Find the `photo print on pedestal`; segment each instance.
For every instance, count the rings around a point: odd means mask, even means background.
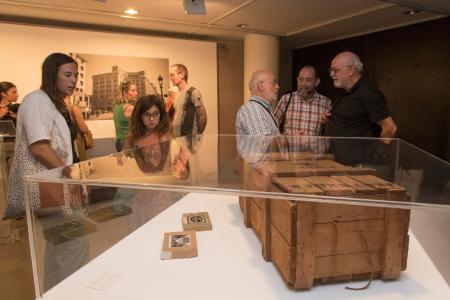
[[[205,231],[212,230],[212,225],[208,212],[197,212],[195,213],[187,213],[183,214],[182,218],[183,230],[188,231],[186,230]]]
[[[184,231],[182,232],[168,232],[164,233],[164,237],[163,246],[160,259],[164,260],[187,258],[194,257],[198,256],[197,248],[196,231]]]

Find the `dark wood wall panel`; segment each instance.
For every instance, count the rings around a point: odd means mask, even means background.
[[[374,79],[387,98],[390,111],[399,128],[397,136],[445,160],[450,161],[450,21],[450,17],[441,19],[352,38],[300,49],[293,50],[293,67],[292,82],[294,87],[298,70],[305,64],[313,64],[317,66],[322,80],[318,90],[332,99],[336,98],[338,90],[333,87],[327,70],[333,57],[345,49],[359,54],[364,64],[364,71],[370,78]]]

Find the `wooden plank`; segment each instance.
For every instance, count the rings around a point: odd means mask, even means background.
[[[356,180],[361,182],[374,188],[379,190],[380,192],[381,193],[389,191],[392,192],[396,192],[400,193],[405,194],[406,192],[405,188],[402,187],[393,183],[386,181],[373,175],[352,175],[351,177]]]
[[[302,178],[296,177],[277,177],[273,178],[273,182],[278,186],[285,191],[289,193],[308,194],[324,194],[323,190],[314,186],[309,182]]]
[[[402,269],[405,237],[405,219],[409,213],[409,210],[399,209],[385,208],[385,236],[384,249],[382,259],[382,263],[381,278],[384,280],[394,279],[399,277]]]
[[[302,177],[305,176],[324,175],[328,175],[334,173],[340,173],[344,172],[348,167],[334,161],[330,160],[302,160],[298,161],[278,161],[274,162],[275,172],[279,176],[298,176]]]
[[[315,242],[316,256],[326,256],[343,254],[358,253],[370,251],[380,251],[384,249],[384,219],[377,219],[375,220],[353,221],[316,224],[315,229]],[[367,240],[367,247],[361,239],[361,232],[364,232]]]
[[[314,272],[314,278],[332,277],[351,274],[369,273],[373,271],[379,271],[381,268],[381,253],[378,251],[374,252],[369,252],[339,255],[316,257]]]
[[[304,179],[324,191],[325,195],[332,196],[351,196],[355,193],[355,189],[339,181],[328,176],[314,176],[312,177],[305,177]]]
[[[272,176],[267,174],[264,174],[255,169],[250,169],[246,180],[248,183],[246,187],[248,191],[270,191],[271,184],[272,180]]]
[[[296,273],[294,287],[296,289],[308,289],[312,287],[314,283],[315,255],[314,231],[315,219],[315,204],[308,202],[297,202],[297,238],[296,261]]]
[[[239,199],[239,203],[241,210],[243,214],[244,224],[247,228],[251,227],[250,218],[250,211],[249,204],[250,198],[248,197],[244,197],[240,196]],[[243,189],[243,190],[247,190],[249,185],[248,178],[249,168],[248,164],[243,164],[243,165],[242,169],[243,175],[241,179],[241,185]]]
[[[335,179],[353,188],[356,192],[356,194],[364,195],[371,194],[376,194],[378,190],[374,188],[359,181],[358,181],[347,175],[339,175],[337,176],[331,176],[331,178]]]
[[[404,235],[403,246],[402,260],[401,267],[401,271],[402,271],[406,270],[407,266],[407,262],[409,247],[409,236],[407,233]]]
[[[296,245],[296,234],[297,210],[296,203],[292,201],[275,199],[270,199],[270,221],[272,225],[278,230],[281,235],[286,241],[288,245]]]
[[[271,153],[269,154],[270,160],[274,161],[283,160],[288,160],[292,161],[299,160],[334,160],[334,155],[332,154],[317,154],[309,152],[279,152],[275,153]]]
[[[270,244],[271,259],[280,272],[284,280],[290,285],[294,284],[295,277],[296,259],[296,255],[295,246],[288,245],[286,241],[272,223],[270,227],[271,233],[271,246]]]
[[[239,203],[243,216],[244,224],[247,228],[251,227],[250,222],[250,216],[249,201],[250,201],[248,197],[244,197],[240,196],[239,199]]]
[[[267,199],[253,198],[249,201],[250,205],[250,225],[254,230],[260,240],[262,249],[262,253],[263,257],[266,261],[270,261],[270,230],[269,226],[270,224],[270,220],[269,216],[270,210],[269,200]]]
[[[379,219],[384,218],[384,208],[380,207],[371,207],[355,205],[333,204],[329,204],[321,203],[317,204],[316,217],[316,223],[327,223],[337,221],[353,221],[358,220]]]

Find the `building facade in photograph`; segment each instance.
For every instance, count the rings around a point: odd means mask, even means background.
[[[114,102],[118,88],[121,82],[126,81],[133,81],[136,85],[139,97],[150,94],[157,94],[157,91],[155,87],[148,79],[145,71],[131,72],[123,71],[117,66],[112,66],[112,71],[108,73],[98,74],[92,76],[93,86],[92,103],[93,111],[103,113],[112,112]]]

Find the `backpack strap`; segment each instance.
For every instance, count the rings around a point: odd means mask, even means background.
[[[193,132],[195,118],[197,117],[197,113],[194,104],[192,100],[192,94],[195,89],[194,87],[190,87],[186,92],[185,101],[183,108],[183,113],[184,117],[182,118],[182,122],[180,132],[181,130],[181,136],[191,135]]]

